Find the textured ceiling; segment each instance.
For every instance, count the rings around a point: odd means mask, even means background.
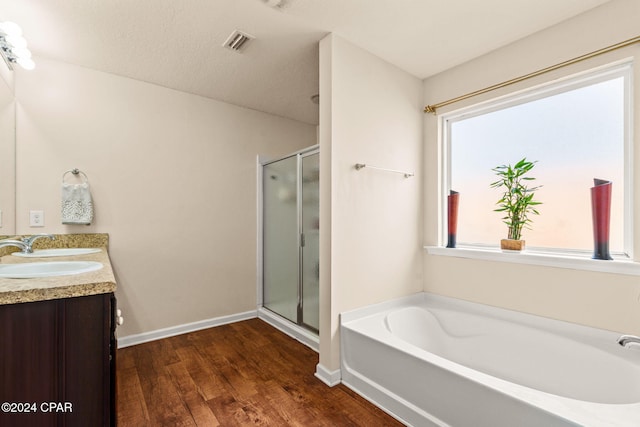
[[[308,99],[318,92],[318,41],[332,31],[420,78],[424,78],[459,64],[604,3],[608,0],[296,0],[0,0],[0,21],[13,21],[21,25],[37,63],[38,57],[58,60],[147,82],[314,124],[318,122],[318,107]],[[256,37],[241,54],[224,48],[222,44],[236,28]],[[281,4],[274,9],[267,4]]]

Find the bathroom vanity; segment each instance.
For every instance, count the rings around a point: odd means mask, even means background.
[[[0,425],[42,426],[112,426],[116,424],[115,411],[116,316],[115,282],[105,243],[101,252],[71,257],[61,257],[55,261],[83,260],[101,262],[101,269],[87,273],[53,277],[31,278],[0,278]],[[31,262],[54,261],[49,258],[22,258],[6,254],[0,258],[0,264]],[[51,243],[63,244],[58,240]]]

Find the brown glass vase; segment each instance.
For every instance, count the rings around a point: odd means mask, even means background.
[[[608,260],[612,260],[609,250],[610,216],[611,198],[612,182],[610,181],[594,178],[594,187],[591,188],[591,197],[594,245],[594,250],[593,259]]]
[[[457,229],[458,209],[459,193],[450,189],[450,193],[447,198],[447,213],[448,239],[447,248],[456,248]]]

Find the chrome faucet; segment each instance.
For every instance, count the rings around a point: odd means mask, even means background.
[[[27,246],[26,243],[20,240],[8,239],[4,239],[6,240],[0,240],[0,248],[7,246],[12,246],[17,247],[25,251]]]
[[[46,237],[50,239],[51,240],[55,240],[55,236],[51,234],[41,233],[43,234],[39,234],[33,235],[29,237],[24,237],[23,236],[22,241],[25,245],[22,252],[25,253],[33,253],[32,245],[37,239]]]
[[[631,335],[622,335],[618,340],[618,344],[619,344],[624,347],[630,347],[629,344],[634,343],[640,345],[640,337],[635,336]]]

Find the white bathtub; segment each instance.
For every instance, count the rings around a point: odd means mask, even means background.
[[[417,294],[412,296],[345,313],[341,317],[342,382],[406,424],[416,426],[491,427],[615,426],[640,427],[640,348],[622,348],[617,342],[620,334],[429,294]]]

